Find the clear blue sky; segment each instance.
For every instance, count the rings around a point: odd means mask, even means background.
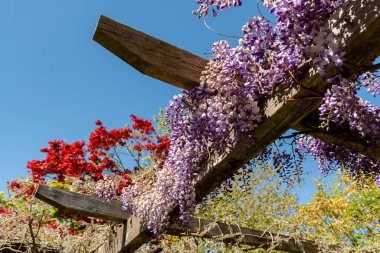
[[[180,93],[179,89],[142,75],[92,40],[92,36],[99,16],[104,15],[201,56],[210,51],[212,42],[223,38],[209,31],[191,12],[197,8],[195,0],[139,1],[113,0],[36,0],[32,1],[2,0],[0,4],[0,30],[2,34],[0,42],[0,113],[1,117],[0,132],[0,192],[5,190],[6,182],[23,175],[27,175],[26,161],[44,158],[39,149],[46,146],[48,141],[54,139],[62,139],[68,142],[86,139],[93,128],[95,120],[100,119],[110,128],[122,127],[128,120],[131,113],[144,117],[151,118],[160,108],[164,108],[173,95]],[[247,1],[244,8],[237,8],[209,20],[209,24],[214,28],[223,32],[240,35],[241,26],[256,12],[254,1]]]
[[[0,191],[6,191],[6,182],[23,175],[27,175],[26,164],[28,160],[44,158],[39,149],[46,146],[48,141],[54,139],[62,139],[68,142],[87,139],[89,132],[93,130],[95,120],[100,119],[110,128],[118,128],[127,123],[131,113],[144,117],[150,118],[166,105],[173,95],[180,93],[179,89],[142,75],[92,40],[92,36],[99,16],[104,15],[201,56],[208,57],[203,53],[208,53],[213,42],[225,38],[211,32],[190,12],[198,7],[194,0],[139,1],[117,0],[36,0],[32,1],[2,0],[0,4],[0,30],[2,34],[0,42],[0,113],[1,117],[0,132]],[[257,15],[256,1],[245,1],[243,8],[234,8],[213,18],[208,19],[209,26],[226,34],[240,35],[241,28],[253,15]],[[310,197],[312,191],[309,182],[303,194]],[[305,166],[317,168],[315,164],[308,162]]]

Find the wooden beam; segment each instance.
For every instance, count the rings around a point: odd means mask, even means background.
[[[197,201],[201,201],[204,197],[225,180],[233,175],[236,170],[249,161],[294,125],[298,124],[309,114],[316,110],[322,103],[322,99],[301,99],[317,95],[323,96],[329,86],[318,74],[316,68],[311,68],[299,81],[300,85],[289,89],[286,84],[279,88],[275,96],[260,102],[260,107],[264,116],[263,121],[257,128],[252,137],[235,143],[224,157],[212,157],[199,173],[198,177],[194,181]],[[380,54],[380,0],[359,0],[355,1],[348,1],[332,15],[327,24],[343,48],[346,62],[365,66],[374,61]],[[136,40],[142,44],[141,33],[136,31],[136,39],[127,35],[124,40],[122,27],[114,28],[108,33],[109,43],[105,35],[102,42],[107,48],[111,48],[107,43],[114,45],[116,49],[116,55],[129,62],[140,71],[153,77],[157,78],[155,72],[145,71],[145,67],[139,68],[139,62],[149,66],[150,58],[144,58],[146,54],[136,49],[137,43],[132,42]],[[157,68],[158,79],[179,85],[176,81],[170,82],[163,78],[166,74],[175,72]],[[164,66],[165,58],[155,54],[153,62],[158,66]],[[146,49],[153,53],[159,44],[158,41],[154,46]],[[125,40],[131,45],[132,50],[126,46]],[[171,64],[176,57],[169,56]],[[102,41],[97,39],[95,33],[95,40]],[[130,55],[131,60],[127,60]]]
[[[312,97],[316,95],[323,96],[329,86],[318,74],[315,68],[310,68],[306,74],[298,81],[303,86],[298,85],[290,89],[286,84],[279,88],[275,96],[260,102],[260,107],[264,117],[262,122],[255,130],[252,138],[243,140],[236,143],[226,155],[222,157],[216,157],[207,163],[195,181],[196,195],[198,202],[213,189],[232,175],[235,171],[254,157],[266,147],[277,139],[293,125],[301,121],[321,105],[323,99],[301,99],[305,97]],[[345,53],[345,61],[359,65],[368,65],[380,55],[380,0],[360,0],[347,2],[333,14],[328,23],[336,38],[343,46],[343,50]]]
[[[94,36],[94,40],[142,73],[178,87],[186,89],[190,89],[198,84],[199,78],[198,72],[200,73],[208,61],[155,38],[138,31],[130,27],[121,24],[101,15]]]
[[[134,252],[138,246],[148,241],[151,235],[147,233],[144,228],[143,223],[139,218],[131,216],[130,214],[119,209],[114,212],[109,212],[109,202],[105,202],[101,199],[95,196],[85,195],[43,185],[39,185],[37,192],[36,197],[64,211],[70,210],[71,213],[83,215],[83,207],[82,203],[93,203],[91,209],[86,211],[86,215],[103,219],[122,222],[124,225],[116,227],[115,232],[108,241],[97,249],[95,253],[105,253]],[[182,224],[177,222],[170,225],[167,229],[166,234],[177,236],[196,236],[202,238],[208,238],[223,241],[227,243],[240,244],[258,247],[266,249],[271,247],[274,240],[276,243],[274,249],[290,252],[297,253],[303,252],[316,253],[320,251],[318,246],[314,241],[292,238],[288,236],[242,227],[235,225],[230,225],[220,222],[214,222],[192,217],[191,216],[187,224]],[[114,206],[121,206],[120,202],[114,200]],[[329,246],[323,245],[332,249],[337,249],[337,246]],[[121,219],[123,212],[128,219]],[[146,234],[146,238],[141,236],[142,232]],[[139,239],[139,243],[135,242]]]
[[[125,233],[126,229],[125,224],[121,224],[117,226],[116,225],[113,232],[109,237],[107,241],[106,241],[99,247],[95,250],[91,252],[93,253],[119,253],[125,244]],[[95,215],[97,214],[93,214],[93,218]]]
[[[87,216],[93,216],[93,217],[108,220],[124,223],[128,221],[131,216],[131,214],[122,210],[122,206],[120,202],[114,201],[107,202],[105,206],[104,201],[103,200],[95,196],[86,195],[68,191],[62,189],[51,187],[44,185],[39,185],[35,196],[39,199],[55,207],[64,212],[70,213],[74,213]],[[96,213],[96,217],[92,215]]]
[[[204,68],[207,63],[207,60],[136,30],[105,17],[101,15],[94,37],[95,40],[125,61],[130,64],[139,71],[147,75],[184,89],[191,89],[199,85],[198,81]],[[328,143],[340,145],[367,156],[380,161],[380,148],[375,148],[371,146],[356,133],[347,129],[332,127],[330,131],[322,130],[318,128],[319,122],[318,110],[316,109],[307,117],[297,124],[291,126],[293,129],[304,132],[310,132],[311,135],[320,139]],[[152,71],[146,71],[146,66],[155,66],[159,62],[161,71],[156,72]],[[147,48],[153,49],[159,52],[151,58],[151,52]],[[172,67],[174,66],[181,66],[181,70]],[[128,38],[128,43],[124,42],[123,38]],[[170,56],[160,52],[170,52]],[[132,58],[130,54],[132,50],[134,54]],[[181,85],[182,82],[187,85]],[[115,45],[118,45],[117,50]]]
[[[227,224],[220,222],[209,221],[193,217],[191,217],[186,225],[178,223],[173,223],[167,230],[166,234],[177,236],[192,236],[217,240],[227,243],[250,246],[259,248],[268,249],[269,248],[286,252],[299,253],[304,252],[313,253],[317,253],[321,252],[321,246],[310,240],[305,240],[269,232],[267,231],[257,230],[240,226],[235,224]],[[328,249],[332,251],[341,249],[340,247],[333,245],[323,245],[323,249]]]
[[[98,249],[97,253],[109,253],[107,252],[115,253],[123,251],[124,252],[133,252],[145,242],[150,240],[151,235],[146,227],[138,218],[133,216],[130,212],[122,210],[122,203],[118,201],[114,201],[106,202],[102,199],[96,196],[82,194],[44,185],[39,185],[35,197],[55,207],[64,212],[77,214],[118,222],[124,224],[122,227],[118,228],[117,232],[103,245]]]

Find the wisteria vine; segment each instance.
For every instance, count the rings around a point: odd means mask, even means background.
[[[174,97],[166,109],[166,114],[171,130],[170,136],[171,144],[167,158],[162,167],[154,176],[148,175],[123,190],[122,198],[124,209],[132,209],[137,215],[148,218],[150,228],[157,233],[167,224],[169,212],[179,205],[181,218],[185,219],[194,206],[195,200],[195,192],[192,182],[211,155],[224,155],[226,151],[235,142],[251,136],[256,127],[261,122],[262,114],[258,106],[258,100],[273,94],[278,86],[286,82],[293,86],[302,72],[306,62],[317,64],[319,72],[333,86],[325,95],[323,104],[320,109],[321,119],[326,128],[330,124],[347,125],[368,140],[369,145],[376,144],[373,137],[380,134],[380,109],[359,98],[357,94],[358,86],[363,86],[373,95],[380,94],[378,77],[371,73],[367,73],[355,81],[349,80],[340,75],[331,77],[326,74],[326,67],[333,65],[338,70],[343,70],[343,53],[339,45],[334,41],[328,28],[325,24],[334,11],[342,4],[344,0],[264,0],[263,4],[273,13],[277,21],[275,25],[263,17],[253,17],[242,29],[244,36],[234,48],[226,41],[215,42],[212,49],[212,57],[201,77],[201,85]],[[361,155],[354,154],[347,150],[307,137],[298,142],[298,153],[306,152],[319,159],[321,170],[325,172],[340,164],[348,167],[352,172],[365,171],[379,173],[379,163]],[[213,15],[230,7],[243,5],[241,0],[198,0],[199,8],[195,13],[202,17],[212,11]]]

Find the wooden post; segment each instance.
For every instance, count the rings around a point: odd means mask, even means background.
[[[310,114],[314,112],[322,104],[322,99],[318,98],[312,99],[301,99],[318,95],[322,98],[329,86],[318,74],[315,67],[311,66],[309,70],[299,81],[300,85],[290,88],[285,84],[278,89],[276,96],[260,101],[260,107],[264,117],[263,121],[256,129],[252,137],[235,143],[225,156],[212,158],[206,163],[194,182],[197,200],[201,201],[203,197],[228,178],[239,168],[254,157],[293,126],[297,126]],[[183,58],[178,53],[178,49],[165,43],[163,46],[167,51],[157,50],[161,45],[159,41],[130,28],[108,19],[101,17],[94,39],[109,49],[121,58],[143,73],[184,88],[190,88],[197,84],[199,75],[199,67],[203,66],[204,62],[199,62],[193,57],[188,55]],[[359,0],[347,2],[333,14],[327,23],[334,35],[337,42],[341,44],[345,53],[345,62],[362,66],[368,65],[380,55],[380,0]],[[180,71],[192,72],[183,83],[177,81],[184,76],[179,75]],[[185,64],[189,60],[185,57],[191,57],[191,64]],[[153,45],[145,42],[150,40],[155,41]],[[359,148],[358,152],[365,152],[365,149]],[[369,152],[370,155],[377,152]],[[322,138],[327,135],[320,135]],[[170,63],[169,67],[166,62]]]
[[[101,246],[97,249],[95,253],[108,253],[133,252],[141,245],[149,241],[152,235],[146,230],[141,219],[119,209],[110,213],[109,203],[97,197],[68,191],[43,185],[40,185],[37,190],[36,197],[62,210],[69,211],[71,213],[83,215],[83,208],[82,203],[93,203],[90,205],[91,211],[86,211],[86,215],[107,220],[118,221],[123,224],[116,228],[115,234]],[[241,244],[258,247],[266,249],[272,246],[272,242],[276,241],[274,249],[281,250],[287,252],[300,253],[304,251],[310,253],[315,253],[320,252],[319,245],[312,241],[293,238],[288,236],[248,228],[233,224],[227,224],[220,222],[214,222],[192,217],[191,216],[187,224],[183,224],[175,222],[167,228],[166,234],[177,236],[194,236],[202,238],[209,238],[235,244]],[[336,246],[322,245],[326,248],[333,250],[340,249]],[[116,204],[121,205],[119,201],[114,201],[112,205]]]
[[[35,197],[59,209],[64,212],[70,213],[74,213],[87,216],[92,216],[97,218],[119,222],[123,223],[127,222],[131,215],[131,214],[122,210],[122,204],[117,201],[109,201],[105,206],[103,200],[95,196],[91,196],[68,191],[62,189],[50,187],[44,185],[40,185],[36,193]],[[97,216],[93,216],[94,213],[98,214]],[[100,213],[99,208],[102,208]]]

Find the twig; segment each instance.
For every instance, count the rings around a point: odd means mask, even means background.
[[[125,171],[125,168],[119,155],[118,154],[118,153],[115,147],[113,147],[114,153],[121,166],[122,170]]]
[[[5,247],[0,247],[0,252],[7,250],[14,252],[18,252],[16,253],[21,252],[19,253],[25,252],[20,250],[15,249],[10,246],[9,247],[7,246],[3,246]]]
[[[262,14],[259,2],[259,0],[256,0],[257,9],[260,16],[266,20],[270,23],[273,23],[271,24],[275,25],[277,24],[267,18]]]
[[[203,20],[205,27],[211,31],[219,35],[226,37],[232,38],[236,38],[240,39],[241,38],[245,38],[241,36],[227,35],[222,33],[215,30],[208,25],[206,21],[206,19],[204,16]]]
[[[35,235],[34,235],[32,226],[33,218],[32,219],[29,215],[28,220],[28,225],[30,233],[32,240],[33,247],[32,245],[32,247],[33,253],[38,253],[38,250],[36,242]]]

